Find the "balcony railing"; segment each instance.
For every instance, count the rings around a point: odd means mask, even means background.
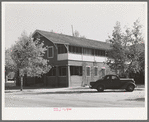
[[[106,57],[98,56],[85,55],[79,54],[67,53],[63,53],[65,54],[58,54],[58,58],[59,62],[61,60],[71,60],[82,61],[86,61],[99,62],[105,62],[107,58]]]

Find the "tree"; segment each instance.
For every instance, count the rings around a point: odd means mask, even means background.
[[[145,55],[144,39],[142,36],[142,31],[141,33],[142,24],[141,26],[139,20],[136,20],[134,23],[133,27],[131,31],[130,36],[132,38],[128,39],[128,43],[132,44],[131,45],[130,47],[129,45],[129,49],[128,54],[129,52],[127,59],[130,63],[128,67],[127,72],[136,72],[134,73],[142,71],[144,72],[144,67],[145,57],[144,59]]]
[[[6,77],[9,73],[10,72],[15,71],[16,66],[14,62],[11,57],[11,54],[12,48],[7,48],[9,49],[5,50],[5,80],[6,82]]]
[[[11,57],[14,63],[14,71],[19,74],[19,76],[21,79],[21,92],[23,88],[23,76],[26,75],[32,77],[36,77],[34,76],[40,77],[44,74],[48,72],[52,66],[48,65],[48,60],[43,58],[44,55],[46,50],[47,50],[47,47],[42,47],[45,45],[39,40],[34,40],[31,38],[31,34],[29,37],[25,32],[23,32],[20,37],[18,42],[12,47],[11,52]]]
[[[108,57],[106,62],[107,66],[108,64],[110,68],[115,71],[115,72],[117,75],[119,70],[121,70],[123,72],[124,72],[125,64],[125,49],[122,42],[122,38],[123,36],[121,30],[120,22],[116,22],[116,26],[115,26],[113,31],[112,38],[109,39],[110,44],[111,42],[112,51],[111,49],[108,53]]]
[[[84,36],[80,36],[80,38],[86,39],[86,37]]]
[[[76,30],[75,29],[74,35],[75,37],[79,37],[80,35],[78,31]]]
[[[83,38],[87,38],[84,36],[80,35],[80,34],[76,29],[73,35],[73,36]]]
[[[142,36],[141,29],[142,26],[140,24],[138,20],[135,21],[132,29],[128,28],[124,31],[126,32],[121,32],[121,29],[120,24],[121,23],[117,22],[115,27],[114,28],[112,36],[113,37],[108,40],[111,42],[112,51],[111,49],[108,53],[107,65],[109,65],[111,69],[113,69],[116,73],[117,75],[117,71],[120,71],[121,74],[127,75],[132,72],[134,72],[135,73],[144,71],[144,55],[145,49],[142,45],[143,45],[144,40]],[[141,45],[141,49],[140,48]]]

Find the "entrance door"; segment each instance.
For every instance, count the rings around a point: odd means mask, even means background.
[[[105,69],[100,70],[102,71],[102,77],[104,77],[106,75],[105,70]]]
[[[81,86],[82,84],[82,66],[70,66],[70,79],[71,85],[72,87]]]

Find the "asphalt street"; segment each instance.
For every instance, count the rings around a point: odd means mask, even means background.
[[[26,89],[21,92],[22,91],[16,90],[5,90],[5,107],[145,107],[145,93],[144,88],[140,88],[136,89],[132,92],[127,92],[124,90],[106,90],[103,92],[96,92],[98,91],[94,89],[84,88],[58,88],[56,89]]]

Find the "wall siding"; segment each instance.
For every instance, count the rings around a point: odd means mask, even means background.
[[[26,80],[26,86],[30,86],[35,84],[35,77],[27,77]]]
[[[55,80],[56,82],[56,77],[52,77],[48,76],[46,78],[46,84],[47,86],[56,87],[56,83]]]
[[[73,87],[82,86],[82,76],[73,75],[75,76],[70,76],[70,80],[71,84],[70,87]]]
[[[61,87],[68,87],[68,81],[66,76],[62,76],[60,77],[59,75],[58,80],[58,86]]]

